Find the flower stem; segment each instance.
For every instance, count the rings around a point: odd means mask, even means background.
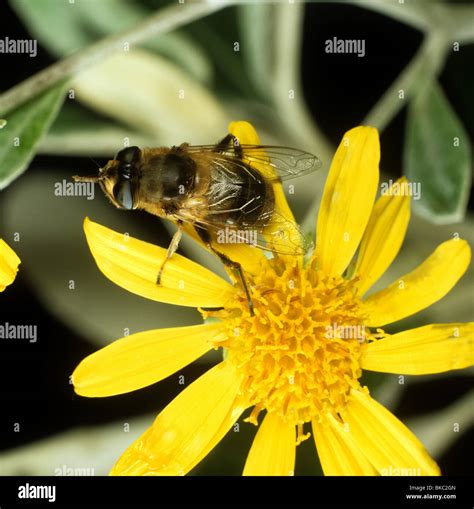
[[[84,49],[80,50],[72,55],[50,66],[11,88],[0,96],[0,111],[2,115],[61,81],[73,77],[85,69],[105,59],[115,52],[123,50],[127,45],[131,46],[147,39],[154,35],[168,32],[187,23],[205,16],[232,4],[232,2],[210,2],[203,0],[196,0],[188,3],[178,3],[165,7],[132,28],[118,34],[111,35]]]

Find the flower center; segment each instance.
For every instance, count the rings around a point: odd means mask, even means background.
[[[339,277],[328,276],[316,270],[313,262],[305,268],[300,268],[295,260],[288,264],[288,258],[276,257],[265,262],[265,267],[258,276],[248,276],[256,316],[250,316],[247,302],[242,291],[240,298],[228,303],[223,311],[209,314],[220,317],[227,328],[227,340],[218,344],[226,348],[228,358],[244,376],[242,390],[254,410],[249,419],[253,423],[261,410],[277,413],[289,423],[301,426],[306,422],[316,420],[329,411],[334,414],[344,407],[351,388],[357,386],[361,371],[359,364],[360,344],[365,341],[370,332],[365,330],[354,283]]]

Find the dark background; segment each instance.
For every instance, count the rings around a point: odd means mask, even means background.
[[[36,345],[0,345],[0,449],[9,449],[76,426],[94,425],[150,412],[155,413],[181,391],[173,376],[149,388],[126,395],[102,399],[88,399],[75,396],[67,379],[79,361],[96,349],[72,330],[52,318],[32,293],[20,270],[17,281],[0,295],[0,322],[37,323],[39,339]],[[357,125],[411,58],[422,41],[422,33],[369,10],[341,4],[307,4],[305,16],[302,64],[305,96],[310,109],[333,144],[337,145],[342,133],[352,126]],[[474,135],[474,103],[472,96],[474,77],[474,45],[450,55],[440,80],[450,102],[462,120],[472,139]],[[442,408],[470,389],[472,382],[466,374],[443,380],[442,387],[434,381],[416,383],[408,388],[394,413],[401,419]],[[54,62],[39,45],[37,58],[1,54],[0,90],[5,90]],[[381,134],[384,167],[393,169],[393,176],[400,175],[405,120],[406,112],[404,108]],[[472,473],[472,454],[465,454],[474,436],[472,429],[463,433],[453,447],[438,460],[442,471],[446,475]],[[227,459],[226,452],[237,438],[230,435],[194,472],[210,474],[240,474],[244,464],[246,453],[241,454],[240,464]],[[335,36],[343,39],[366,38],[366,56],[362,60],[351,55],[338,55],[337,59],[328,57],[324,51],[324,41]],[[91,161],[86,158],[64,158],[38,156],[28,170],[33,173],[43,166],[60,169],[68,177],[72,167],[76,173],[91,173]],[[20,39],[29,37],[5,1],[0,7],[0,36]],[[208,369],[205,365],[193,365],[183,370],[187,380],[194,379]],[[243,424],[240,440],[245,440],[250,446],[254,430]],[[297,473],[311,474],[311,466],[297,463]],[[150,228],[157,229],[153,218],[142,215],[137,220],[150,222]],[[21,433],[12,432],[12,422],[21,423]],[[314,448],[313,440],[307,440],[300,448]],[[232,15],[230,8],[217,14],[224,18]],[[316,61],[318,73],[313,72]],[[41,202],[33,205],[41,208]]]

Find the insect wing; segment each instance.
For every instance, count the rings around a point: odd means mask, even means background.
[[[196,228],[201,228],[206,230],[211,233],[214,240],[222,244],[247,244],[268,251],[280,254],[289,255],[303,255],[312,247],[312,243],[308,240],[295,222],[274,211],[268,216],[267,223],[262,229],[258,229],[253,225],[247,225],[231,226],[224,221],[220,221],[209,215],[206,219],[200,218],[195,218],[183,208],[175,214],[183,221],[191,224]]]
[[[238,173],[245,170],[245,164],[249,164],[254,168],[260,171],[267,179],[274,180],[285,180],[294,178],[311,173],[321,168],[322,164],[319,158],[313,154],[302,150],[289,147],[264,145],[231,145],[222,150],[218,150],[215,145],[196,145],[185,148],[190,152],[209,152],[213,153],[212,159],[218,164],[226,164],[229,170]]]
[[[262,145],[230,145],[222,149],[212,145],[194,145],[186,147],[186,151],[193,153],[207,153],[210,165],[219,167],[220,171],[226,173],[230,182],[239,183],[239,177],[245,172],[249,173],[248,165],[255,169],[264,176],[266,180],[276,185],[282,180],[294,178],[314,172],[321,167],[321,160],[316,156],[307,152],[289,147]],[[265,250],[281,254],[292,255],[304,255],[312,245],[293,220],[285,217],[279,212],[273,210],[258,218],[262,228],[256,229],[255,225],[240,225],[236,227],[232,227],[220,218],[233,211],[220,208],[213,217],[211,208],[211,212],[206,219],[198,218],[192,218],[192,212],[182,209],[179,213],[183,221],[193,223],[195,227],[205,229],[213,233],[217,237],[224,234],[224,240],[239,243],[246,243]],[[251,200],[240,209],[250,211],[253,205]]]

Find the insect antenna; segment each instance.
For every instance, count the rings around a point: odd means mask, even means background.
[[[94,159],[91,157],[88,158],[98,167],[96,168],[99,168],[100,170],[101,167],[99,163]]]

